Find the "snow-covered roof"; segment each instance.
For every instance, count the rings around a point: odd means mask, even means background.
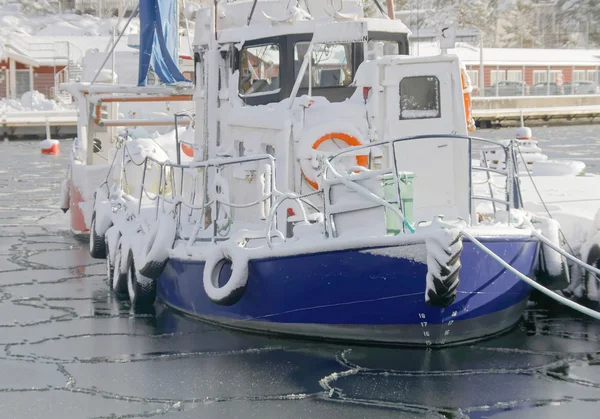
[[[22,5],[18,3],[7,3],[0,0],[0,36],[17,34],[24,35],[53,36],[108,36],[111,32],[112,28],[117,24],[118,18],[100,19],[94,16],[83,14],[66,13],[56,14],[56,7],[45,2],[46,11],[41,10],[37,12],[26,13],[22,11]],[[135,17],[127,29],[127,33],[139,32],[139,20]],[[125,19],[121,19],[120,28],[125,27]],[[37,3],[42,5],[41,0]]]
[[[27,55],[25,55],[14,49],[9,45],[3,45],[0,41],[0,62],[7,59],[11,59],[17,62],[31,66],[35,67],[39,67],[41,65],[40,62],[34,59]]]
[[[17,34],[9,37],[0,38],[0,44],[5,45],[4,49],[12,54],[14,59],[25,64],[31,64],[26,60],[35,61],[35,66],[46,65],[61,65],[66,64],[68,58],[74,61],[80,61],[87,51],[93,49],[97,49],[104,52],[111,41],[111,36],[32,36]],[[114,51],[131,51],[132,49],[128,46],[126,37],[123,37],[117,45]]]
[[[538,49],[516,48],[483,48],[483,60],[485,65],[511,65],[520,66],[524,65],[535,66],[571,66],[575,65],[584,66],[593,66],[600,65],[600,50],[568,49]],[[465,65],[479,65],[480,61],[480,48],[465,44],[457,44],[456,48],[449,50],[449,53],[458,55]],[[440,53],[439,45],[432,43],[421,43],[411,45],[412,54],[422,56],[436,55]]]

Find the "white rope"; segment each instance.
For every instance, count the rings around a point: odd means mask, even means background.
[[[565,305],[583,314],[585,314],[595,319],[600,320],[600,312],[595,311],[574,302],[550,290],[531,279],[514,268],[480,242],[470,234],[461,229],[461,233],[480,249],[494,259],[504,267],[529,285],[552,299]]]

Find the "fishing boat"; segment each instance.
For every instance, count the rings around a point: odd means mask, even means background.
[[[183,76],[193,74],[194,64],[188,52],[178,50],[178,25],[175,21],[175,8],[173,2],[147,1],[141,3],[132,13],[118,37],[114,37],[106,51],[88,50],[82,61],[82,81],[77,83],[62,83],[61,88],[73,97],[78,110],[77,133],[70,155],[68,173],[62,185],[61,208],[70,215],[70,230],[79,236],[89,233],[94,207],[94,195],[99,185],[106,181],[119,145],[119,138],[134,140],[136,151],[126,155],[124,165],[134,166],[133,161],[141,155],[152,155],[156,158],[175,160],[179,155],[185,161],[189,149],[186,144],[193,136],[193,128],[189,123],[186,110],[193,108],[193,84]],[[143,36],[129,35],[126,42],[130,49],[115,51],[133,18],[139,15],[143,24],[142,28]],[[175,150],[174,136],[182,134],[179,150]],[[164,17],[164,25],[156,25]],[[168,82],[168,85],[159,83],[159,79]],[[130,170],[130,177],[135,177],[134,171]],[[139,72],[131,70],[139,67]],[[181,129],[173,131],[175,126]]]
[[[360,1],[320,2],[302,5],[275,0],[216,3],[187,12],[196,21],[194,111],[185,115],[195,129],[182,160],[180,129],[171,136],[175,157],[125,136],[117,138],[106,178],[95,190],[90,229],[91,256],[106,259],[108,282],[116,292],[128,295],[134,310],[160,303],[200,320],[236,329],[317,339],[434,347],[464,343],[496,335],[515,325],[524,312],[531,289],[540,287],[532,278],[538,269],[561,270],[562,263],[539,263],[543,248],[560,246],[554,238],[554,223],[522,210],[514,144],[470,137],[470,81],[457,56],[408,57],[408,28],[379,7],[379,17],[365,17]],[[473,173],[492,173],[502,178],[503,194],[487,195],[474,193]],[[496,148],[507,163],[501,169],[474,164],[473,151],[475,144]],[[494,202],[492,217],[477,214],[477,202]],[[174,126],[184,117],[177,113]],[[163,89],[181,89],[174,84]]]

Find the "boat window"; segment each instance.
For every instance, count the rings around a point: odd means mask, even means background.
[[[268,44],[266,45],[250,46],[243,48],[241,53],[240,66],[239,93],[242,97],[251,96],[256,96],[277,93],[280,89],[279,79],[280,57],[280,52],[278,44]]]
[[[315,44],[313,48],[312,57],[312,64],[311,79],[312,87],[317,88],[345,87],[349,86],[353,79],[352,68],[352,44]],[[294,53],[294,71],[295,79],[298,75],[304,58],[310,44],[310,42],[299,42],[295,44]],[[307,68],[300,86],[302,88],[308,88],[309,75]]]
[[[368,52],[377,51],[379,56],[396,55],[400,55],[400,47],[398,41],[384,40],[369,40],[368,43]]]
[[[400,85],[400,112],[399,119],[416,119],[437,118],[441,117],[440,102],[439,81],[437,77],[433,76],[417,76],[415,77],[407,77],[401,80]]]

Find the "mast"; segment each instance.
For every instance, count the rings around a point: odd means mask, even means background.
[[[387,6],[387,14],[389,18],[389,19],[393,20],[395,19],[394,0],[386,0]]]

